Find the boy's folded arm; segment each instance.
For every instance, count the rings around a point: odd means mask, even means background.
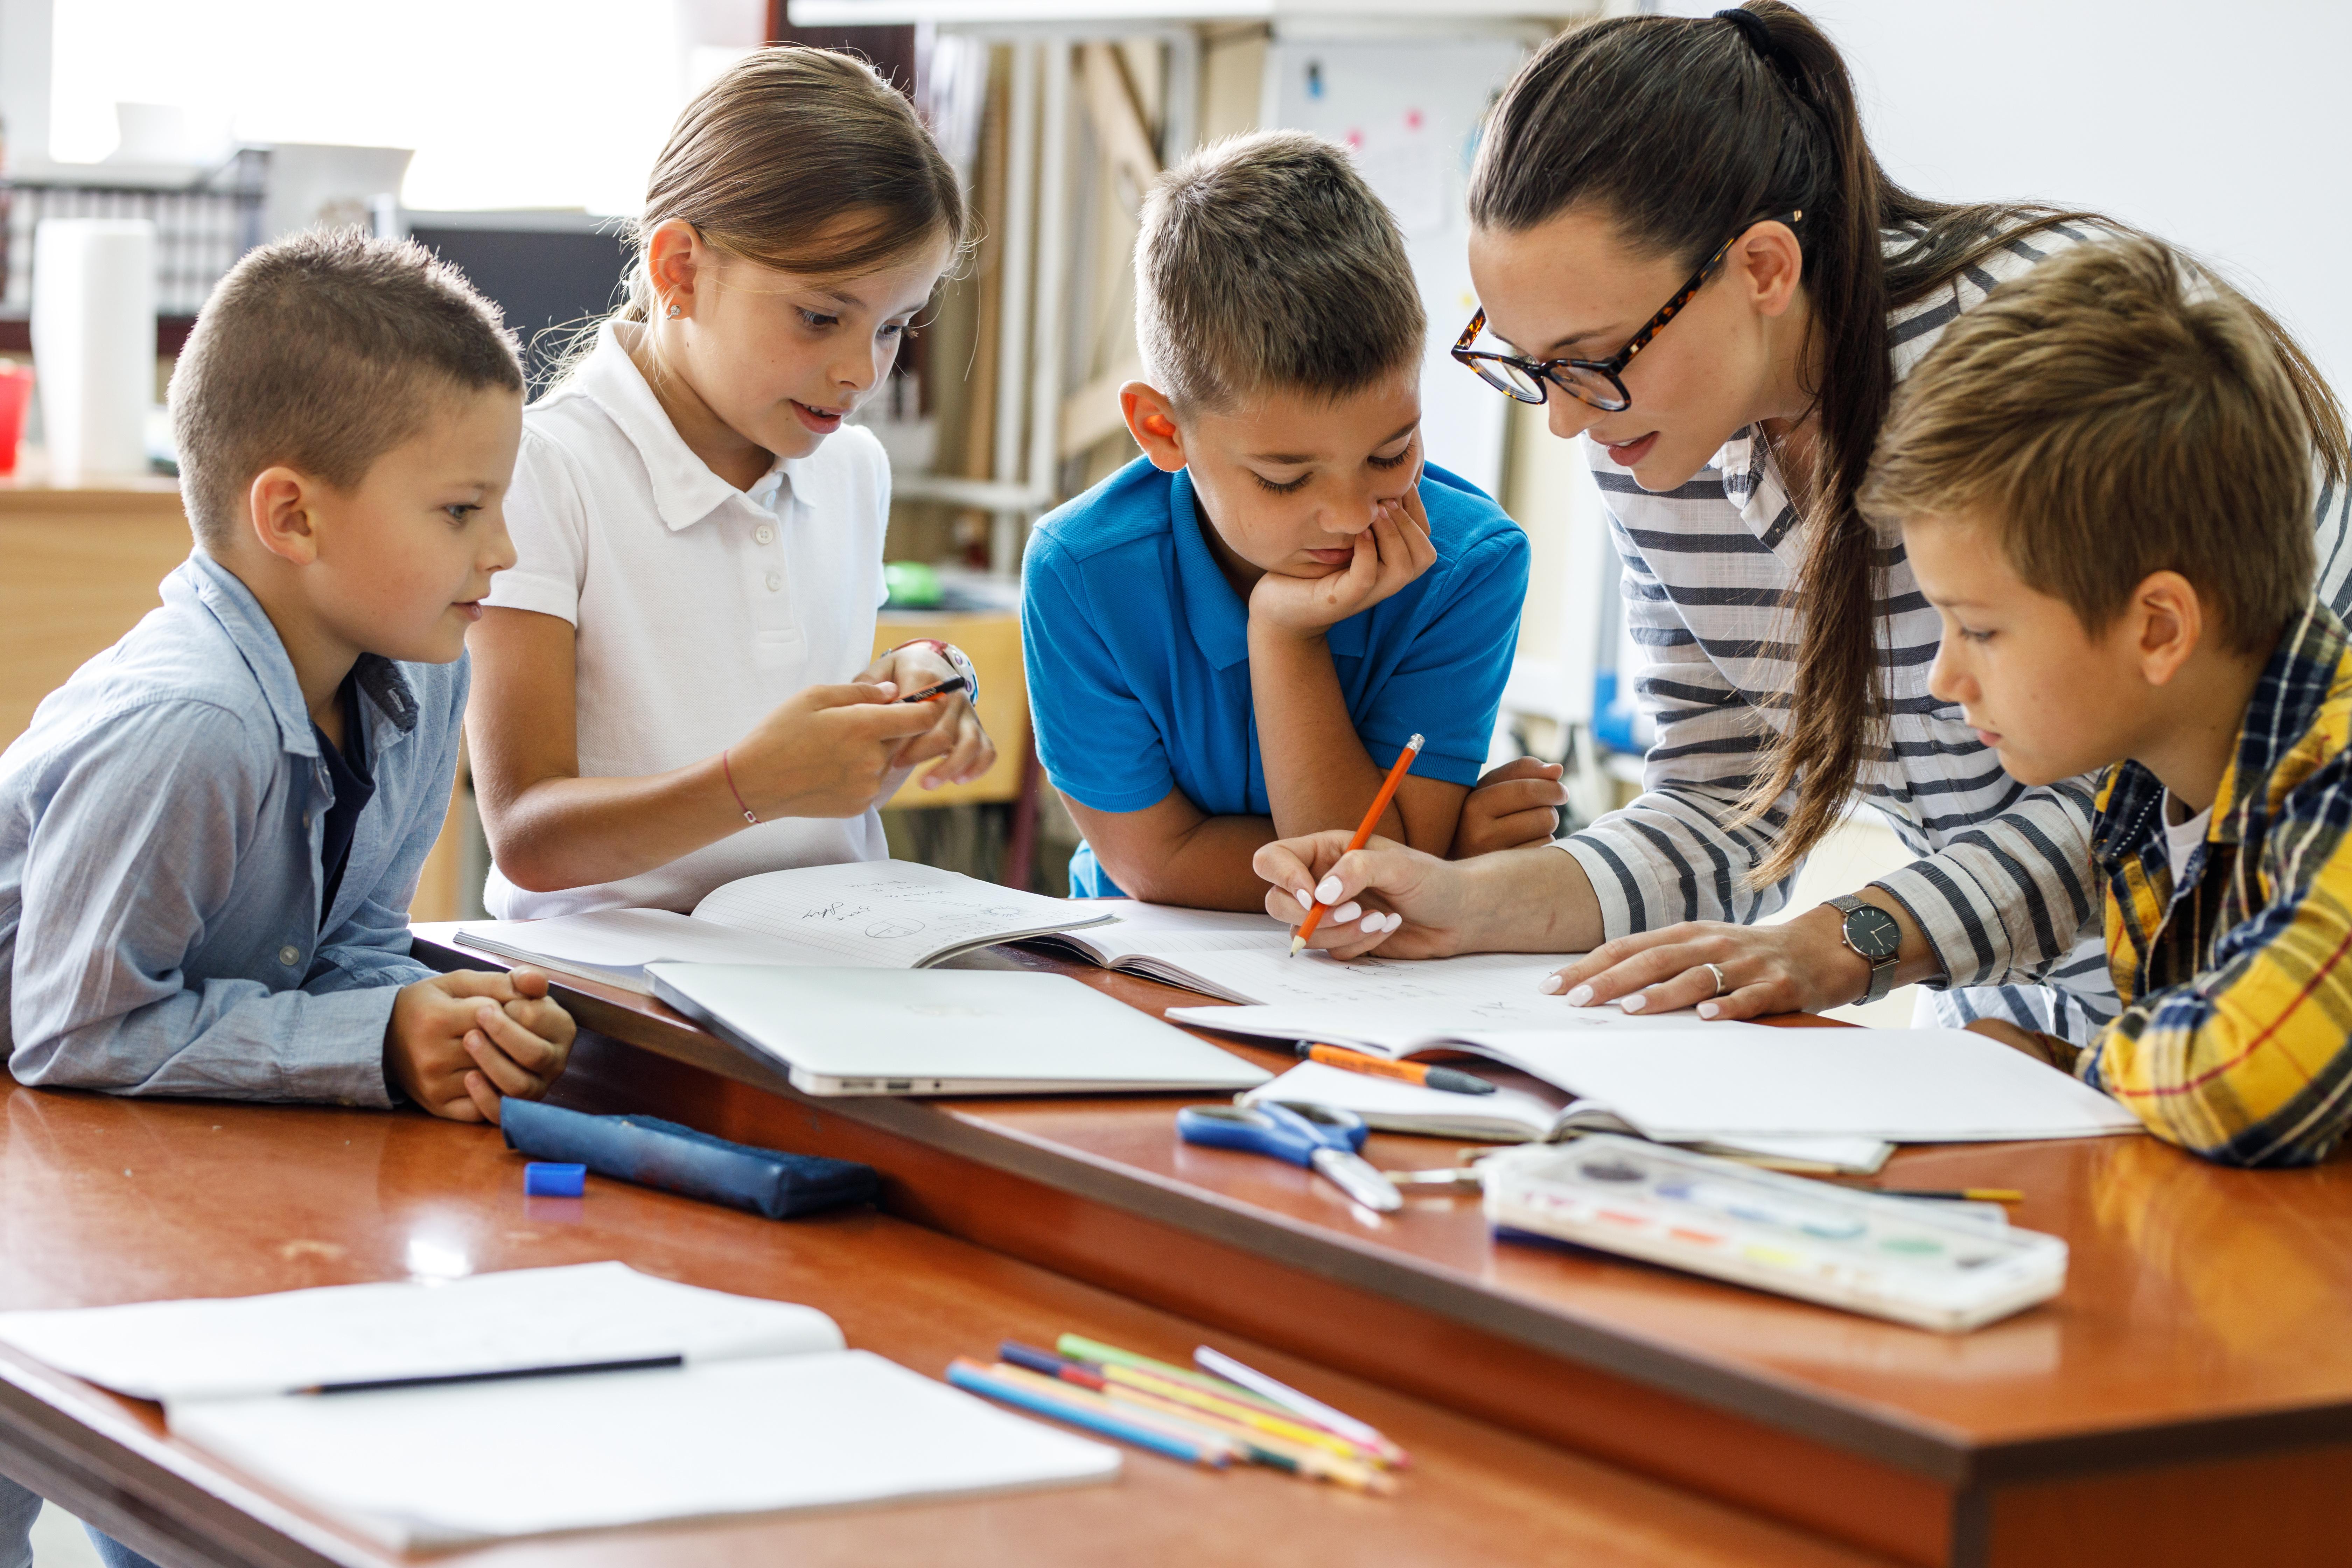
[[[236,717],[207,703],[149,703],[110,717],[58,760],[41,788],[37,820],[26,847],[10,987],[11,1069],[22,1082],[142,1092],[389,1104],[380,1058],[394,988],[387,984],[332,995],[278,989],[248,978],[186,979],[183,965],[226,910],[272,783],[278,736],[246,736]],[[275,955],[290,931],[255,932],[254,945]]]
[[[2352,845],[2346,845],[2289,903],[2284,893],[2223,941],[2220,951],[2232,955],[2221,968],[2140,998],[2105,1031],[2081,1064],[2081,1077],[2133,1110],[2154,1134],[2220,1163],[2250,1166],[2303,1165],[2326,1158],[2352,1123]]]
[[[1097,811],[1062,790],[1062,796],[1097,858],[1121,890],[1144,901],[1206,909],[1256,910],[1263,907],[1265,886],[1250,866],[1257,849],[1276,837],[1271,818],[1253,816],[1209,816],[1176,788],[1160,801],[1139,811]]]

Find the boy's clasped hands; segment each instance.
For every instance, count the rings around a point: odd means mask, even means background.
[[[460,1121],[499,1122],[501,1096],[534,1100],[542,1096],[564,1068],[577,1028],[568,1013],[549,995],[549,982],[542,971],[520,966],[508,973],[464,971],[436,975],[401,988],[394,1000],[385,1038],[384,1067],[387,1080],[412,1101],[436,1116]]]

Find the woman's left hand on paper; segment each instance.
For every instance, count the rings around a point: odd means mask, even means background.
[[[1777,1014],[1818,1012],[1854,1002],[1870,982],[1869,964],[1843,943],[1834,911],[1824,908],[1775,926],[1707,921],[1685,922],[1606,942],[1542,982],[1542,989],[1579,1006],[1616,1003],[1629,1013],[1661,1013],[1693,1007],[1707,1019],[1744,1019]]]

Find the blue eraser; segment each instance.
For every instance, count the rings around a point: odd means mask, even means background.
[[[559,1197],[579,1197],[583,1194],[586,1166],[582,1163],[529,1163],[525,1169],[525,1191],[527,1195]]]

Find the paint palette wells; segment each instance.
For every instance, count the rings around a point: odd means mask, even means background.
[[[1593,1135],[1567,1145],[1541,1145],[1509,1151],[1484,1161],[1486,1218],[1500,1237],[1517,1233],[1572,1243],[1827,1305],[1943,1331],[1971,1330],[2055,1296],[2064,1282],[2068,1251],[2063,1240],[1927,1203],[1803,1180],[1673,1147],[1615,1135]]]

